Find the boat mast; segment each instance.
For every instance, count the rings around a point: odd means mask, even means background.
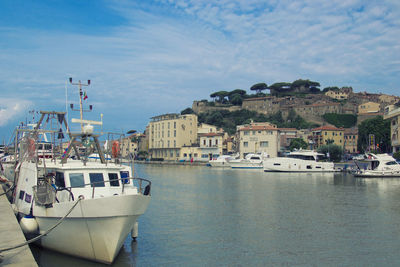
[[[73,83],[72,81],[72,77],[70,77],[69,80],[72,85],[77,85],[79,86],[80,110],[81,128],[81,132],[83,132],[83,110],[82,99],[83,95],[82,86],[89,86],[90,84],[90,80],[87,81],[87,84],[83,84],[79,79],[78,83]]]

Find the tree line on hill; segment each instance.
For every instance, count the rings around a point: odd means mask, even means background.
[[[241,105],[244,99],[250,98],[267,96],[268,94],[262,92],[266,90],[270,90],[270,95],[279,97],[291,95],[296,95],[313,94],[324,93],[330,90],[336,91],[340,89],[336,86],[332,87],[326,87],[321,92],[320,88],[320,83],[314,81],[299,79],[292,82],[278,82],[273,84],[269,86],[265,83],[259,83],[255,84],[250,87],[250,91],[255,92],[252,94],[247,94],[246,90],[240,89],[236,89],[232,91],[221,91],[213,92],[210,96],[214,101],[208,104],[217,103],[231,105]],[[201,100],[207,102],[207,100]]]

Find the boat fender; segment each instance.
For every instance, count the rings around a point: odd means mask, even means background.
[[[120,145],[119,141],[113,141],[112,146],[112,156],[115,158],[117,158],[120,152]]]
[[[137,220],[134,224],[134,225],[131,231],[131,237],[133,238],[133,242],[134,240],[135,242],[138,235],[138,223]]]
[[[33,138],[29,138],[28,141],[28,153],[29,157],[33,157],[35,154],[36,147],[35,144],[35,140]]]
[[[38,233],[38,224],[36,220],[33,216],[29,215],[27,215],[20,220],[20,225],[22,230],[24,234],[34,234]]]

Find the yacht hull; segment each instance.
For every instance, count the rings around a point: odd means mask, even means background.
[[[372,171],[365,171],[361,172],[357,172],[353,174],[355,177],[366,178],[376,178],[393,177],[400,177],[400,171],[379,171],[374,172]]]
[[[50,233],[42,238],[38,243],[43,247],[63,253],[91,260],[108,264],[112,263],[119,252],[127,236],[133,228],[136,221],[139,216],[145,212],[150,200],[150,196],[136,195],[115,196],[85,200],[81,201],[64,221]],[[51,208],[34,207],[34,215],[39,225],[40,233],[43,233],[51,227],[70,210],[74,202],[68,202],[66,203],[57,203]]]
[[[265,172],[332,172],[336,171],[333,163],[323,162],[317,162],[301,160],[294,160],[290,161],[286,159],[287,160],[273,159],[265,161],[263,167]]]

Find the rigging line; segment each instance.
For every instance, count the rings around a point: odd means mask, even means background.
[[[0,248],[0,253],[14,249],[27,245],[40,239],[48,234],[60,224],[65,220],[65,219],[72,211],[83,198],[83,197],[80,196],[78,199],[67,213],[67,214],[62,217],[59,221],[50,228],[47,230],[42,234],[34,238],[15,246],[7,248],[1,249]]]

